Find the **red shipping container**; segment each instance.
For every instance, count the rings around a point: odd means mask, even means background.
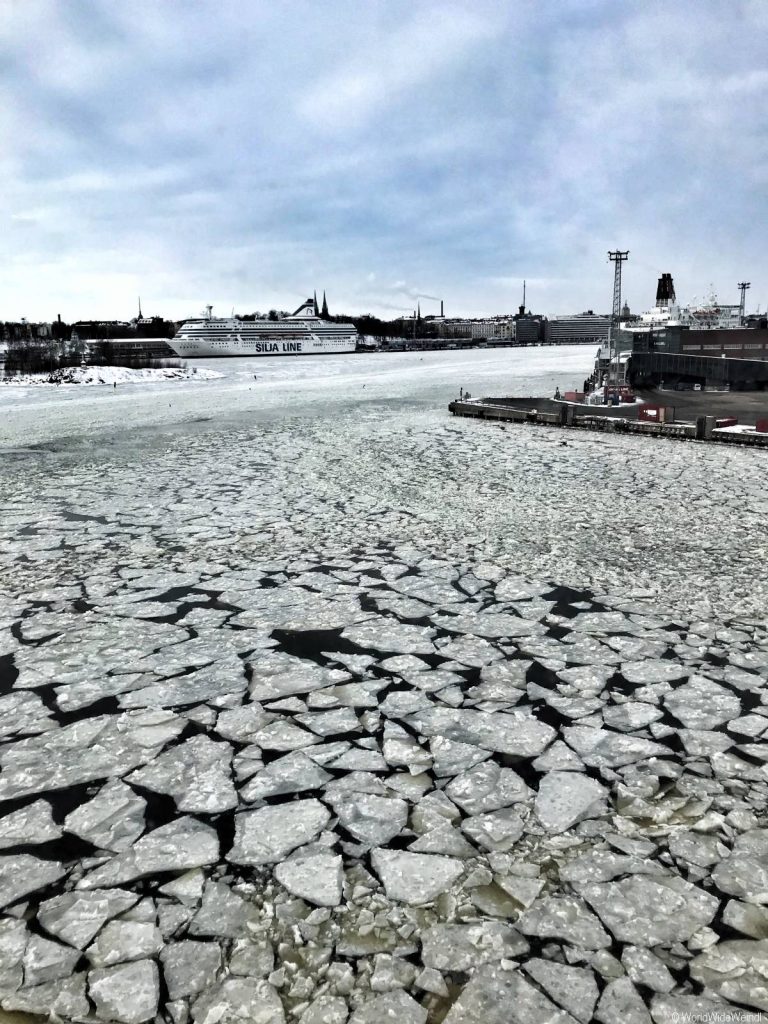
[[[638,420],[647,422],[664,423],[670,423],[674,422],[675,411],[674,407],[670,407],[645,403],[638,408]]]
[[[721,428],[734,426],[738,424],[738,419],[735,417],[725,417],[716,419],[715,428]]]
[[[638,410],[638,420],[646,422],[662,422],[661,412],[663,407],[657,405],[647,404],[642,404]]]
[[[757,420],[756,425],[756,431],[760,433],[768,433],[768,418],[762,418]]]

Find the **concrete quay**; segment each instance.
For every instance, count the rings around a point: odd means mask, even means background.
[[[637,419],[637,408],[625,407],[580,406],[544,398],[521,397],[497,398],[488,397],[480,399],[454,400],[447,407],[453,415],[482,419],[607,432],[626,433],[691,441],[703,441],[724,443],[768,449],[768,433],[738,432],[717,428],[715,416],[699,415],[694,422],[645,422]]]

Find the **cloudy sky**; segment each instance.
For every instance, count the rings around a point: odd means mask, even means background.
[[[0,0],[0,320],[132,316],[140,294],[144,311],[181,319],[211,302],[218,314],[294,307],[314,289],[327,290],[331,310],[391,317],[421,301],[422,313],[436,312],[443,297],[447,313],[477,315],[514,310],[527,277],[529,307],[550,314],[609,308],[613,288],[607,249],[630,249],[624,292],[634,309],[652,306],[657,274],[672,271],[680,299],[702,297],[713,283],[722,298],[738,302],[737,281],[752,281],[749,308],[768,304],[766,228],[768,224],[768,2],[757,0],[315,0]]]

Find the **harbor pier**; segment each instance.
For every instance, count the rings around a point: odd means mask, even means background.
[[[747,428],[738,431],[731,429],[738,424],[733,416],[697,415],[693,421],[675,421],[675,408],[658,404],[637,403],[633,406],[604,407],[579,405],[546,398],[526,397],[480,398],[450,401],[448,409],[453,415],[479,419],[616,433],[633,434],[682,440],[727,443],[768,449],[768,431]],[[757,422],[762,429],[764,421]]]

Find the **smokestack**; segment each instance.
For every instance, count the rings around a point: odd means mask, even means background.
[[[61,322],[61,313],[57,314],[57,319],[60,324]]]
[[[441,300],[441,304],[440,315],[442,319],[444,316],[444,307],[443,300]]]
[[[674,303],[676,298],[672,275],[669,273],[663,273],[658,280],[656,302],[657,307],[666,307]]]

